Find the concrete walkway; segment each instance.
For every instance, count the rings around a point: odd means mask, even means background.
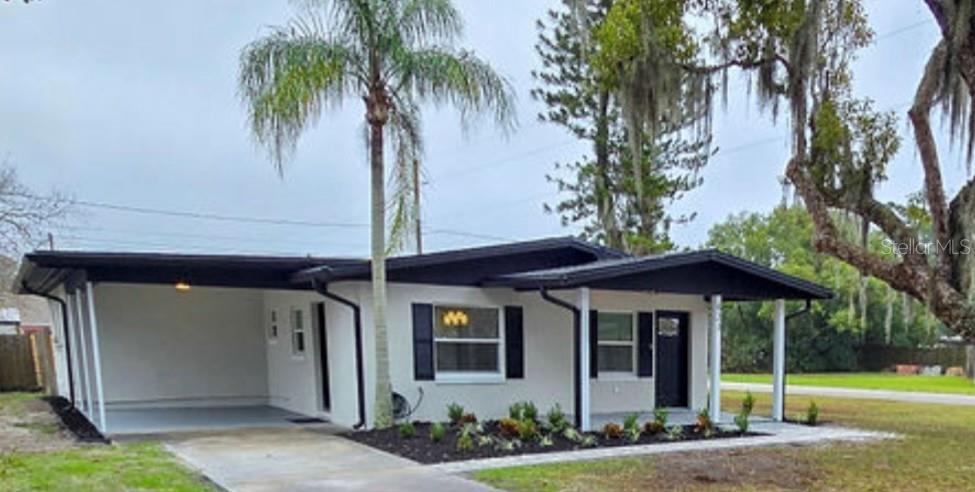
[[[870,431],[827,425],[814,427],[766,421],[753,423],[751,431],[769,434],[764,436],[694,441],[681,441],[670,443],[568,451],[474,460],[433,465],[429,467],[449,473],[464,473],[486,469],[588,460],[607,459],[680,452],[690,452],[781,445],[806,445],[830,442],[860,442],[883,439],[894,438],[895,434]]]
[[[975,406],[975,396],[971,395],[939,393],[914,392],[862,389],[809,386],[787,385],[786,390],[786,395],[802,395],[899,401],[904,402],[952,405]],[[772,393],[772,384],[721,382],[721,389],[735,391],[749,391],[757,393]]]
[[[264,429],[171,437],[166,440],[166,448],[220,486],[231,491],[263,492],[268,491],[392,491],[415,490],[474,492],[484,492],[494,490],[482,484],[367,447],[319,429]]]

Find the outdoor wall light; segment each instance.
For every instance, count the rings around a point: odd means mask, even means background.
[[[189,283],[182,281],[178,281],[180,282],[175,283],[174,287],[177,291],[184,292],[189,291],[191,287]]]
[[[442,317],[442,321],[445,326],[452,327],[461,327],[469,325],[469,317],[465,310],[446,310]]]

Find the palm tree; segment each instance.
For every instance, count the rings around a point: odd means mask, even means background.
[[[422,151],[418,104],[453,105],[459,110],[462,124],[466,129],[476,116],[487,115],[506,132],[515,126],[513,90],[508,82],[472,52],[454,47],[464,29],[459,13],[448,0],[307,0],[295,2],[302,10],[296,18],[246,46],[241,53],[239,80],[240,94],[248,109],[252,133],[257,142],[266,147],[279,174],[302,133],[317,122],[323,108],[340,104],[347,96],[358,96],[364,102],[371,175],[371,252],[376,371],[374,426],[382,428],[392,425],[392,414],[386,321],[385,229],[384,134],[388,130],[396,161],[397,196],[412,192],[412,171]],[[394,220],[393,232],[403,228],[395,224],[409,224],[409,220]],[[406,205],[413,200],[396,200]]]

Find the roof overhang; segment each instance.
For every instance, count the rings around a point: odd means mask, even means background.
[[[714,250],[699,251],[638,258],[611,259],[578,266],[502,275],[488,281],[484,285],[510,287],[520,290],[589,288],[611,290],[644,291],[710,296],[719,294],[728,300],[807,299],[830,299],[833,293],[823,286]]]

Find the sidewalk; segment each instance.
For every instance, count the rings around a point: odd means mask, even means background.
[[[975,406],[975,396],[957,394],[914,392],[845,388],[810,386],[786,385],[786,395],[801,395],[833,397],[883,400],[917,403],[923,403],[949,405]],[[772,384],[722,382],[720,387],[724,390],[735,391],[750,391],[756,393],[772,393]]]

